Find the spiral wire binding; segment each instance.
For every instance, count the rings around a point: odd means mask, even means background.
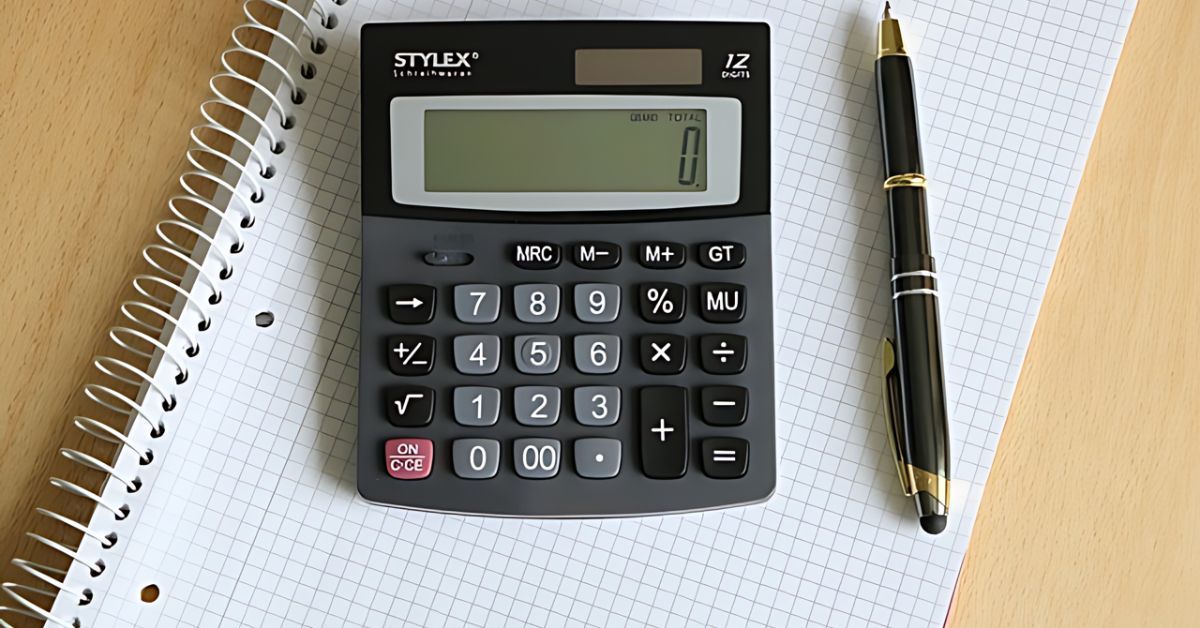
[[[294,108],[307,99],[300,82],[316,77],[316,66],[299,43],[307,36],[310,54],[323,55],[328,45],[309,24],[305,15],[282,0],[244,0],[242,8],[247,21],[231,30],[233,45],[219,55],[223,70],[208,81],[212,97],[200,104],[201,122],[188,133],[193,145],[185,154],[192,168],[178,177],[183,193],[169,198],[167,205],[173,217],[156,223],[155,232],[159,241],[144,246],[142,256],[157,274],[138,274],[131,282],[140,299],[122,302],[118,311],[127,322],[110,328],[108,336],[116,347],[150,362],[173,368],[176,389],[188,380],[187,362],[201,353],[198,335],[213,324],[206,305],[217,305],[222,299],[220,284],[234,276],[232,257],[243,251],[245,243],[241,233],[258,220],[253,207],[265,200],[263,181],[276,175],[269,157],[236,129],[220,121],[217,111],[240,112],[242,126],[253,122],[255,136],[267,136],[270,153],[280,155],[287,149],[269,120],[276,113],[281,130],[295,127]],[[104,409],[132,418],[131,431],[139,421],[147,426],[151,438],[161,438],[168,426],[158,415],[170,413],[178,406],[176,393],[164,387],[147,370],[117,357],[99,356],[92,365],[113,383],[86,383],[83,394]],[[93,601],[93,590],[68,586],[66,571],[17,557],[11,563],[38,582],[35,586],[11,582],[0,584],[12,605],[0,605],[0,612],[29,617],[65,627],[79,627],[80,619],[59,617],[33,601],[49,599],[52,605],[59,591],[74,595],[82,606]],[[118,446],[112,464],[77,449],[63,448],[60,453],[74,463],[120,483],[130,495],[144,488],[140,476],[123,474],[114,466],[125,449],[137,456],[140,467],[154,463],[154,451],[137,443],[129,434],[91,417],[75,416],[72,424],[96,440]],[[111,513],[116,521],[125,520],[132,512],[128,503],[116,502],[66,479],[50,478],[50,486],[86,500]],[[26,536],[88,569],[91,577],[99,577],[107,568],[102,558],[90,559],[81,556],[79,549],[30,531]],[[42,507],[35,511],[96,541],[104,551],[119,543],[117,531],[99,532],[82,522]],[[256,49],[249,36],[280,44],[301,60],[298,79],[277,59]],[[240,84],[271,103],[263,116],[229,95],[228,86]],[[280,25],[292,20],[301,30],[295,39],[256,16],[255,4],[281,12]],[[343,5],[348,0],[314,0],[312,10],[325,30],[337,27],[337,16],[322,4]],[[290,108],[261,79],[270,73],[289,89]],[[223,209],[196,188],[208,184],[229,195],[228,206]],[[221,266],[216,275],[193,257],[202,246]],[[257,78],[237,69],[238,57],[263,64]],[[141,403],[116,389],[122,383],[146,392]],[[206,134],[222,136],[233,143],[227,153],[205,139]],[[185,342],[184,350],[160,340],[177,330]],[[182,320],[189,310],[201,319],[193,333]],[[227,253],[217,242],[223,234],[234,241]],[[161,399],[161,412],[146,406],[151,395]],[[155,288],[167,290],[176,298],[170,301],[155,294]],[[203,211],[201,221],[194,220],[184,208]],[[169,269],[174,261],[187,266],[183,274]],[[231,155],[240,148],[247,153],[244,163]],[[195,288],[202,286],[208,298],[200,303]],[[203,155],[215,159],[217,167],[204,166]],[[206,231],[205,220],[216,219],[215,228]],[[236,170],[239,176],[233,184],[225,178]],[[173,315],[173,304],[182,301],[181,311]],[[0,628],[11,625],[0,616]],[[247,197],[243,183],[251,189]]]

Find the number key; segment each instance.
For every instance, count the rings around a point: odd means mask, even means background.
[[[528,323],[550,323],[558,319],[559,309],[559,287],[554,284],[522,284],[514,287],[514,304],[516,308],[516,316],[520,321]]]
[[[500,453],[500,444],[498,440],[470,438],[454,440],[452,446],[452,458],[455,474],[464,479],[486,479],[494,477],[498,473]]]
[[[453,343],[453,349],[455,365],[459,372],[466,375],[484,375],[496,373],[500,362],[500,337],[493,335],[465,335],[455,337]]]
[[[456,318],[462,322],[473,324],[485,324],[495,322],[498,318],[500,309],[501,295],[500,286],[488,284],[463,284],[454,287],[454,306]]]
[[[616,372],[620,361],[620,338],[615,335],[609,335],[590,334],[575,336],[574,341],[574,352],[576,368],[579,372],[586,374],[610,374]]]
[[[561,455],[561,444],[559,440],[542,438],[528,438],[514,440],[514,454],[516,471],[519,476],[531,479],[542,479],[554,477],[558,474]]]
[[[561,403],[561,389],[551,386],[519,386],[514,389],[514,413],[517,421],[523,425],[536,426],[547,426],[554,425],[559,419]]]
[[[621,391],[619,387],[613,386],[584,386],[575,389],[573,395],[576,422],[583,425],[600,427],[614,425],[618,420],[621,410]]]
[[[453,392],[453,409],[455,421],[461,425],[474,427],[483,426],[490,426],[497,423],[501,404],[501,391],[497,388],[478,386],[456,387]]]
[[[560,337],[551,335],[521,335],[514,338],[514,346],[516,357],[516,366],[519,371],[526,374],[539,375],[553,374],[558,371],[561,348]]]
[[[619,315],[621,290],[618,284],[585,283],[576,285],[574,289],[574,305],[576,317],[582,322],[589,323],[605,323],[615,321]]]

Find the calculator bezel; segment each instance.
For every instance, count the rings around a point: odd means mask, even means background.
[[[597,223],[677,220],[769,214],[770,152],[769,28],[765,23],[748,22],[607,20],[527,20],[517,21],[369,23],[362,28],[362,128],[388,131],[362,134],[363,215],[455,221],[526,223]],[[690,207],[679,206],[599,211],[519,211],[435,206],[395,201],[392,186],[393,159],[390,111],[394,98],[462,95],[529,97],[579,95],[718,97],[737,99],[742,107],[737,200]],[[686,48],[702,50],[702,82],[698,85],[576,85],[574,71],[575,50],[589,48]],[[475,53],[467,76],[395,77],[394,55],[412,51]],[[748,55],[750,68],[742,78],[725,78],[730,55]]]

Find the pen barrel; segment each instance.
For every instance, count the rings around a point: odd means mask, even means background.
[[[950,478],[948,416],[941,347],[939,312],[937,297],[933,294],[916,293],[900,294],[913,288],[897,289],[898,285],[908,286],[915,282],[902,279],[893,283],[893,312],[895,328],[895,355],[901,410],[910,420],[906,421],[901,437],[906,462],[920,469],[944,478]],[[926,284],[935,284],[930,278]]]
[[[945,479],[950,477],[948,415],[944,377],[935,263],[930,239],[926,190],[923,183],[893,186],[886,190],[892,246],[892,288],[895,331],[895,365],[899,391],[898,409],[903,417],[903,434],[897,434],[902,460],[918,469]],[[890,178],[924,173],[920,142],[912,64],[906,55],[885,55],[876,61],[877,91],[886,176]],[[934,493],[926,491],[917,495],[920,514],[943,514],[948,504],[927,503]]]
[[[913,68],[908,55],[888,55],[876,59],[876,79],[881,133],[886,177],[913,173],[924,174],[920,142]]]

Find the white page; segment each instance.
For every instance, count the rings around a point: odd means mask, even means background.
[[[917,68],[948,369],[954,478],[951,527],[937,538],[922,534],[895,477],[881,418],[879,343],[889,318],[888,245],[873,84],[874,32],[880,6],[848,0],[775,3],[495,2],[416,3],[352,0],[344,7],[301,113],[293,151],[278,160],[265,216],[227,289],[228,310],[204,339],[208,347],[176,413],[151,483],[131,500],[130,534],[104,557],[110,569],[92,584],[98,599],[84,608],[61,600],[55,608],[81,617],[86,625],[627,625],[738,624],[937,625],[945,617],[1021,363],[1134,4],[1134,0],[1016,0],[995,8],[974,0],[906,2],[897,7]],[[774,44],[774,188],[779,475],[777,494],[763,505],[700,514],[603,521],[504,520],[441,515],[368,505],[356,496],[354,461],[359,266],[358,30],[363,21],[519,17],[694,17],[768,20]],[[138,601],[137,590],[153,581],[164,593],[153,605]],[[264,309],[276,313],[275,326],[257,329],[252,318]]]

